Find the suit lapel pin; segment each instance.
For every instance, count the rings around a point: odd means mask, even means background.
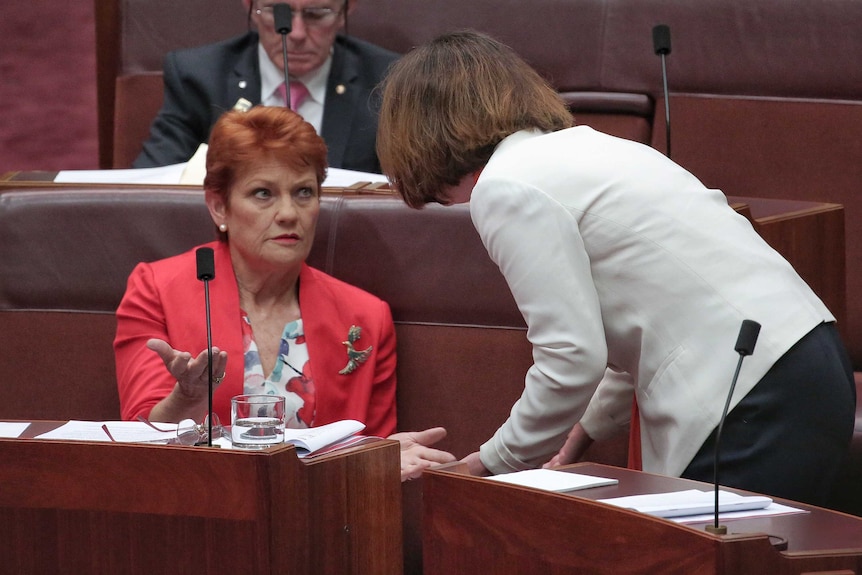
[[[350,326],[348,333],[348,340],[342,342],[346,347],[348,359],[347,365],[337,373],[344,375],[352,373],[359,365],[367,360],[374,346],[370,346],[364,350],[359,350],[355,349],[354,344],[361,336],[361,327],[357,326]]]
[[[346,91],[346,87],[342,84],[338,84],[335,89],[336,93],[339,95],[343,95]]]

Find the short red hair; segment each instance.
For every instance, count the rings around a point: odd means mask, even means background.
[[[219,196],[227,203],[227,197],[238,171],[246,164],[264,155],[269,155],[293,170],[301,170],[309,167],[313,168],[317,176],[318,186],[325,180],[327,166],[327,149],[324,141],[316,132],[314,128],[295,112],[283,107],[256,106],[247,111],[232,110],[222,115],[214,126],[210,136],[206,160],[206,175],[204,181],[204,189]]]

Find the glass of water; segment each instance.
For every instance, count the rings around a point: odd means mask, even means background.
[[[282,443],[284,439],[285,419],[285,397],[277,395],[239,395],[232,398],[231,403],[231,442],[234,447],[246,449],[261,449]]]

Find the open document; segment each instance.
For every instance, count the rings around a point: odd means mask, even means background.
[[[285,442],[292,444],[296,447],[297,456],[303,458],[332,446],[343,447],[360,431],[366,428],[364,424],[355,420],[343,420],[320,426],[303,429],[285,429]]]

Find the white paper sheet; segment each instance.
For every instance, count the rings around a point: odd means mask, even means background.
[[[548,469],[532,469],[523,471],[501,474],[485,478],[490,480],[557,492],[563,492],[617,484],[619,480],[612,478],[607,478],[566,472]]]
[[[763,509],[744,511],[719,512],[719,521],[780,515],[799,513],[808,513],[808,511],[788,506],[773,502],[768,506]],[[707,514],[672,518],[670,520],[681,524],[698,523],[711,523],[714,519],[714,511]]]
[[[60,171],[54,179],[54,183],[85,183],[108,184],[146,184],[179,185],[186,162],[162,167],[135,169],[87,170],[68,170]]]
[[[327,176],[323,183],[323,187],[349,187],[359,182],[382,183],[387,183],[388,181],[386,177],[380,174],[341,169],[337,168],[329,168],[327,172]]]
[[[715,491],[684,490],[674,492],[660,493],[604,499],[599,501],[605,503],[639,511],[643,513],[671,519],[680,522],[690,523],[708,521],[714,518]],[[744,496],[719,489],[719,518],[726,519],[781,514],[804,511],[774,503],[771,498],[763,496]]]
[[[97,422],[73,420],[53,430],[37,436],[36,439],[52,439],[109,442],[113,441],[127,443],[140,443],[165,442],[176,437],[177,424],[163,423],[155,423],[159,428],[167,431],[159,432],[145,423],[136,421],[101,421]],[[108,428],[110,436],[104,431],[103,426]]]
[[[28,422],[0,422],[0,438],[18,438],[27,428],[31,424]]]
[[[163,167],[134,169],[88,170],[70,170],[60,171],[54,179],[54,183],[132,184],[189,185],[202,185],[204,174],[201,170],[191,170],[184,175],[188,166],[187,162]],[[329,168],[323,187],[348,187],[360,182],[387,183],[386,177],[380,174],[333,168]]]

